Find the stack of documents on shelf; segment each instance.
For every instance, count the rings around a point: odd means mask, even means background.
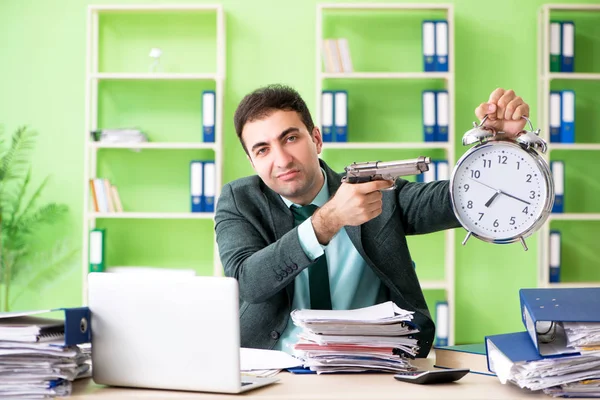
[[[117,128],[115,129],[103,129],[91,132],[94,140],[95,141],[110,143],[133,143],[148,142],[148,138],[141,130],[134,128]]]
[[[521,289],[520,296],[523,323],[527,331],[485,337],[489,370],[496,373],[502,383],[511,382],[522,388],[533,390],[541,390],[553,396],[573,396],[600,397],[600,312],[600,288],[564,288],[560,289]]]
[[[48,398],[68,395],[71,393],[72,381],[79,378],[91,376],[91,360],[89,318],[90,314],[88,307],[61,309],[7,313],[0,313],[0,398]],[[58,311],[64,312],[65,319],[42,318],[36,315]]]
[[[375,306],[352,310],[294,310],[291,314],[294,324],[302,328],[299,341],[294,347],[296,355],[304,360],[304,366],[318,373],[375,371],[388,372],[400,372],[414,369],[409,360],[415,357],[418,351],[418,340],[410,336],[420,331],[412,322],[413,312],[401,309],[390,301]]]

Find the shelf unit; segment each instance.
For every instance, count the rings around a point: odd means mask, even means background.
[[[600,143],[550,143],[549,131],[550,133],[549,98],[552,81],[558,80],[565,81],[600,81],[600,73],[587,72],[559,73],[550,71],[550,23],[552,19],[552,12],[568,13],[573,12],[596,12],[598,21],[600,24],[600,4],[547,4],[542,6],[538,14],[538,44],[537,48],[538,66],[538,118],[540,122],[541,130],[540,136],[548,142],[548,150],[545,157],[548,161],[552,160],[552,152],[558,150],[567,151],[600,151]],[[600,287],[600,282],[595,281],[583,282],[569,282],[549,283],[549,266],[550,252],[549,246],[550,232],[550,224],[554,221],[600,221],[600,213],[552,213],[539,231],[538,262],[538,287]]]
[[[89,179],[97,177],[98,169],[98,151],[113,151],[113,149],[127,149],[144,151],[211,150],[214,156],[216,174],[215,179],[215,199],[218,198],[222,184],[223,148],[223,100],[225,73],[225,18],[222,5],[190,5],[89,5],[87,15],[86,100],[84,159],[84,172],[82,274],[83,303],[87,305],[87,277],[89,265],[88,257],[89,251],[89,231],[95,227],[98,220],[120,219],[127,220],[214,220],[214,213],[170,212],[124,212],[104,213],[94,212],[91,203]],[[210,143],[202,143],[202,125],[198,127],[198,142],[158,142],[130,143],[104,143],[91,141],[89,132],[101,128],[98,124],[99,86],[102,81],[209,81],[214,83],[215,97],[215,141]],[[196,13],[212,13],[216,16],[215,72],[104,72],[100,71],[100,17],[105,15],[123,13],[144,15],[166,13],[183,13],[187,16]],[[214,261],[212,271],[213,275],[223,275],[215,241],[214,242],[213,257]],[[200,92],[197,105],[200,114]],[[187,174],[190,170],[182,172]]]
[[[365,86],[376,80],[403,80],[407,81],[432,80],[442,81],[449,97],[449,129],[447,142],[337,142],[326,142],[323,147],[324,151],[330,150],[354,150],[377,149],[414,150],[423,149],[442,150],[450,167],[455,164],[454,144],[455,140],[454,113],[455,84],[454,79],[454,32],[453,5],[449,4],[373,3],[332,3],[330,4],[318,4],[316,12],[316,107],[315,120],[320,126],[321,116],[321,94],[326,82],[336,80],[347,80],[366,81]],[[443,13],[448,23],[448,72],[343,72],[339,73],[324,72],[323,64],[322,45],[325,13],[330,12],[345,11],[367,13],[371,11],[389,12],[428,12],[432,11]],[[444,234],[445,255],[444,260],[444,278],[440,280],[419,280],[423,290],[444,290],[449,307],[449,329],[448,344],[454,344],[455,327],[455,230],[446,230]]]

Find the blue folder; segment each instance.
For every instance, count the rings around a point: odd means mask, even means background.
[[[501,353],[513,363],[535,361],[543,359],[538,353],[527,332],[518,332],[496,335],[485,336],[485,343],[488,365],[488,370],[493,373],[497,373],[494,362],[497,352]]]

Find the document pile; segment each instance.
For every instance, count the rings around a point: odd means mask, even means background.
[[[90,343],[89,308],[79,308],[7,313],[0,313],[0,398],[51,398],[70,394],[73,380],[91,375],[90,356],[89,346],[84,346]],[[64,311],[65,319],[41,318],[35,314]]]
[[[527,331],[485,337],[489,370],[495,373],[502,383],[511,382],[522,388],[533,390],[541,390],[550,395],[557,397],[600,397],[600,312],[600,288],[576,288],[572,289],[521,289],[520,296],[523,322]]]
[[[92,137],[94,141],[109,143],[133,143],[148,142],[147,136],[140,130],[135,128],[118,128],[114,129],[107,129],[97,130],[92,132]]]
[[[420,332],[412,321],[414,313],[402,309],[390,301],[375,306],[352,310],[294,310],[291,314],[294,324],[303,329],[299,336],[299,341],[294,345],[295,355],[304,360],[303,366],[319,373],[376,371],[387,372],[400,372],[414,369],[409,360],[415,357],[419,349],[417,340],[410,335]]]

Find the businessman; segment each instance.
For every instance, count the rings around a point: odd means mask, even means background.
[[[381,191],[393,185],[393,181],[375,181],[357,184],[340,183],[342,177],[319,158],[323,144],[321,132],[314,124],[306,104],[296,91],[286,86],[270,85],[250,93],[241,101],[234,115],[236,133],[257,175],[239,179],[224,185],[215,211],[216,237],[225,274],[239,280],[241,341],[243,347],[278,349],[291,352],[299,331],[290,318],[290,311],[303,308],[334,309],[351,309],[368,306],[391,300],[401,308],[414,311],[414,320],[419,326],[420,357],[427,356],[433,341],[435,329],[413,266],[406,235],[422,234],[460,227],[451,207],[448,181],[416,183],[397,178],[394,191]],[[489,126],[515,135],[523,129],[526,121],[520,117],[529,113],[529,106],[511,90],[496,89],[475,111],[478,119],[488,115]]]

